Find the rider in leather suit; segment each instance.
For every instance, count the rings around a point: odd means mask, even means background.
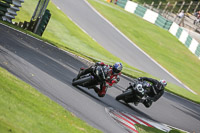
[[[80,77],[80,76],[90,73],[94,72],[94,71],[96,67],[96,66],[100,65],[108,68],[108,70],[106,80],[105,82],[100,84],[100,88],[99,88],[96,86],[94,86],[92,87],[98,95],[100,97],[104,97],[108,88],[113,86],[113,85],[118,83],[120,79],[119,76],[121,75],[121,71],[123,67],[121,63],[120,62],[116,62],[113,66],[104,64],[103,62],[99,62],[95,63],[95,65],[90,67],[86,69],[82,69],[82,71],[77,75],[76,79],[79,79]]]
[[[149,107],[153,104],[151,103],[154,102],[158,100],[164,93],[164,89],[167,84],[168,83],[164,80],[161,80],[159,81],[155,79],[145,77],[141,77],[137,79],[140,81],[147,81],[151,83],[151,86],[147,90],[146,94],[149,96],[143,101],[142,100],[143,104],[147,107]]]

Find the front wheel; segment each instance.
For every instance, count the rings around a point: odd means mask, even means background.
[[[83,84],[83,83],[91,81],[93,78],[93,76],[90,76],[76,80],[72,81],[72,85],[74,86]]]
[[[121,94],[117,96],[116,99],[116,100],[120,101],[118,100],[124,100],[125,99],[125,95],[123,94]]]
[[[121,94],[116,97],[116,100],[124,100],[125,102],[125,97],[129,95],[132,95],[132,90],[128,89],[130,90],[128,90]]]

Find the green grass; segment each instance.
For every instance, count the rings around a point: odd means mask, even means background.
[[[29,132],[38,133],[59,133],[63,132],[78,133],[82,132],[85,133],[90,133],[94,132],[96,133],[100,133],[100,131],[90,126],[78,118],[73,114],[67,111],[62,107],[47,97],[40,93],[29,85],[23,82],[12,75],[5,70],[0,67],[0,133],[11,133],[9,132],[17,133],[31,133]]]
[[[181,81],[188,86],[193,90],[200,95],[199,82],[200,72],[199,70],[200,66],[200,62],[198,58],[193,54],[180,42],[179,42],[177,38],[172,35],[167,31],[158,27],[158,26],[152,24],[133,14],[121,10],[124,10],[111,3],[107,3],[103,1],[104,5],[94,0],[88,0],[98,11],[114,25],[121,31],[137,45],[153,58],[160,64]]]

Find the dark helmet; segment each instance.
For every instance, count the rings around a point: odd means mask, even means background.
[[[166,80],[162,79],[161,81],[160,79],[160,83],[165,87],[167,84]]]
[[[123,67],[121,63],[120,62],[116,62],[113,66],[113,73],[120,73]]]

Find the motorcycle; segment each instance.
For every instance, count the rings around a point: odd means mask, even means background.
[[[129,87],[127,87],[127,89],[121,94],[116,97],[116,100],[122,100],[126,103],[128,104],[129,103],[133,103],[137,106],[139,103],[143,103],[146,107],[149,107],[149,103],[146,102],[148,102],[147,98],[149,97],[147,95],[148,87],[152,86],[150,85],[151,84],[145,81],[140,81],[136,80],[132,83],[129,83]]]
[[[93,69],[95,70],[91,73],[86,74],[79,77],[81,78],[77,79],[76,79],[72,81],[72,85],[75,86],[79,85],[80,86],[85,87],[89,89],[94,89],[94,86],[99,85],[105,82],[107,76],[108,68],[103,66],[95,66],[97,67]],[[79,74],[80,72],[84,69],[80,69]],[[95,91],[96,93],[96,90]]]

